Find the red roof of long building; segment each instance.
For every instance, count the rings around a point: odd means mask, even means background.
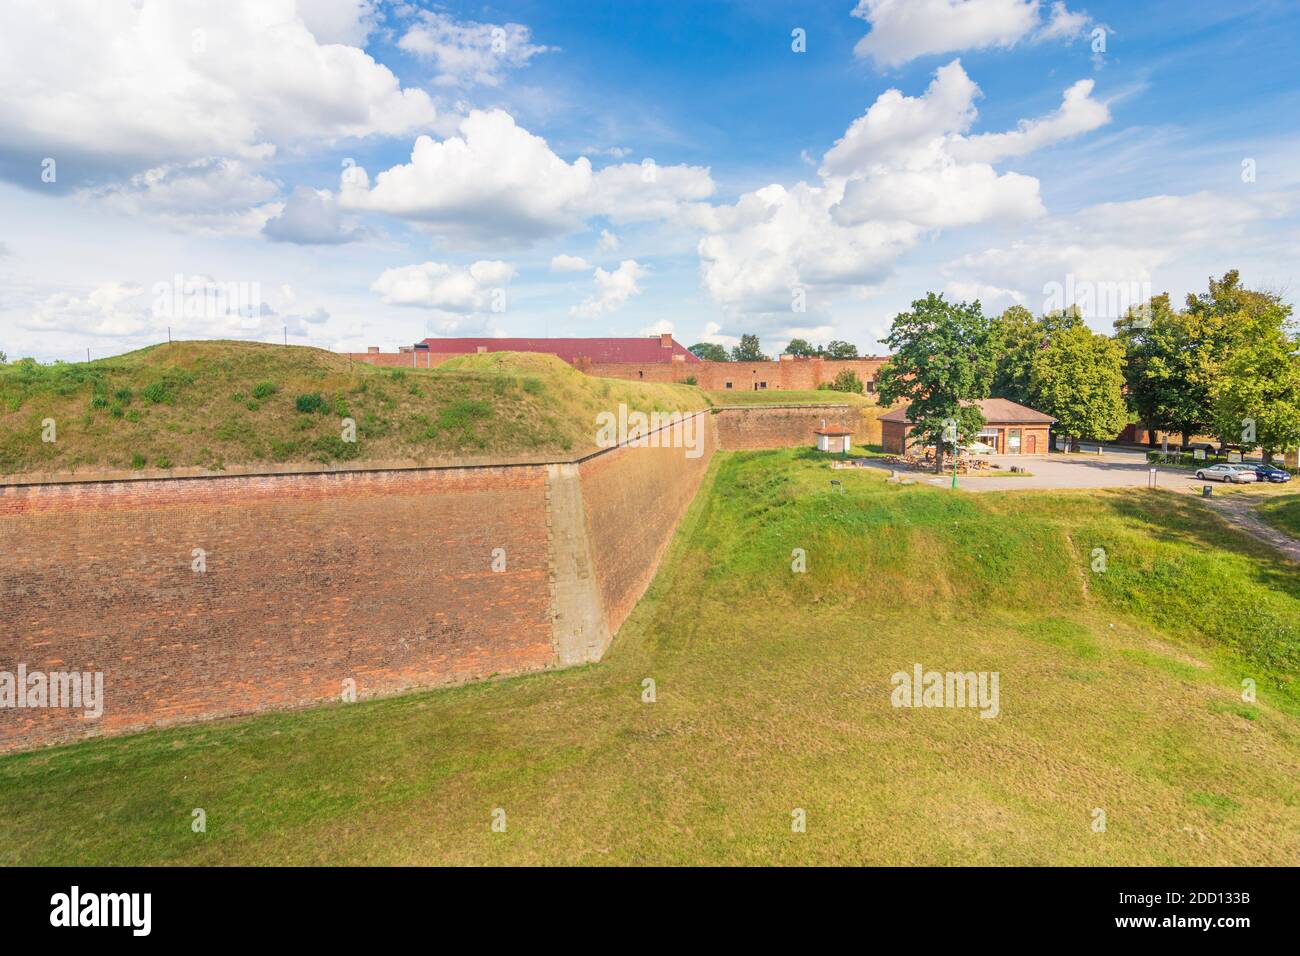
[[[595,363],[650,363],[669,362],[675,354],[683,356],[686,363],[701,361],[675,340],[671,340],[671,347],[664,346],[659,335],[651,337],[614,338],[426,338],[419,344],[428,346],[430,352],[442,354],[474,354],[481,348],[489,352],[505,351],[536,352],[552,354],[572,364],[581,357]]]

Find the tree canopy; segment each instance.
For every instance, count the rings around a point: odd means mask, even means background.
[[[908,417],[913,424],[913,434],[940,450],[944,447],[946,422],[956,421],[959,442],[972,442],[986,421],[977,407],[965,403],[989,397],[996,363],[996,342],[992,324],[983,314],[978,300],[972,303],[949,303],[941,294],[929,293],[926,298],[913,301],[911,311],[898,314],[885,341],[893,353],[878,375],[877,386],[881,404],[909,403]],[[942,468],[942,453],[936,455],[936,471]]]
[[[749,334],[743,334],[739,344],[732,349],[732,360],[737,362],[750,361],[770,361],[769,357],[762,353],[759,344],[759,339],[757,335]]]
[[[1056,418],[1058,431],[1072,437],[1105,441],[1113,439],[1130,420],[1124,397],[1124,348],[1112,338],[1092,331],[1080,322],[1063,327],[1050,334],[1045,345],[1033,355],[1029,379],[1029,405]]]
[[[723,362],[730,361],[730,355],[721,344],[701,342],[691,346],[687,349],[698,358],[704,361],[714,361]]]
[[[1167,294],[1154,297],[1116,323],[1117,335],[1126,352],[1125,372],[1129,401],[1140,418],[1152,428],[1180,432],[1186,443],[1195,432],[1214,432],[1222,442],[1254,444],[1241,438],[1245,418],[1270,421],[1287,416],[1290,366],[1285,359],[1294,351],[1295,337],[1290,328],[1291,309],[1276,294],[1243,288],[1237,270],[1230,270],[1220,280],[1210,279],[1206,293],[1188,295],[1184,310],[1174,310]],[[1269,434],[1280,442],[1275,449],[1291,445],[1288,429],[1269,425]]]

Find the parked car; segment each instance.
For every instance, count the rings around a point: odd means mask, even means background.
[[[1258,479],[1253,466],[1246,466],[1235,464],[1216,464],[1207,468],[1197,470],[1195,474],[1198,480],[1214,479],[1232,483],[1248,483],[1257,481]]]
[[[1259,481],[1266,481],[1274,483],[1283,483],[1291,480],[1291,474],[1284,470],[1268,464],[1251,466]]]

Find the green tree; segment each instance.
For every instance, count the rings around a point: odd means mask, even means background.
[[[1270,335],[1284,327],[1291,311],[1275,294],[1247,289],[1241,285],[1237,270],[1230,270],[1219,280],[1209,278],[1207,293],[1188,294],[1183,315],[1192,344],[1189,386],[1192,397],[1197,404],[1195,427],[1204,430],[1215,430],[1217,398],[1223,377],[1229,366],[1235,364],[1240,354],[1249,351],[1258,335]]]
[[[991,394],[1036,408],[1029,381],[1036,356],[1047,347],[1054,335],[1066,330],[1085,326],[1077,305],[1055,311],[1036,319],[1026,307],[1014,305],[992,320],[997,357]]]
[[[726,348],[718,344],[701,342],[689,347],[688,351],[704,361],[726,362],[731,360]]]
[[[1217,428],[1217,398],[1225,371],[1237,361],[1239,353],[1249,348],[1261,321],[1265,328],[1284,324],[1289,313],[1278,295],[1242,288],[1237,271],[1231,270],[1220,280],[1210,279],[1208,293],[1187,295],[1185,311],[1174,311],[1167,295],[1154,297],[1145,307],[1132,310],[1115,325],[1126,350],[1129,398],[1140,418],[1151,427],[1179,431],[1185,444],[1195,433]]]
[[[830,386],[831,390],[860,394],[864,393],[864,384],[857,374],[852,369],[841,369],[836,375]]]
[[[737,362],[770,361],[769,357],[762,353],[759,344],[759,339],[757,335],[749,334],[742,334],[740,344],[732,349],[732,360]]]
[[[1183,424],[1196,417],[1196,402],[1187,385],[1191,372],[1189,330],[1172,307],[1167,293],[1153,297],[1146,303],[1130,308],[1126,315],[1115,323],[1117,340],[1125,350],[1125,375],[1128,401],[1132,409],[1149,430],[1149,444],[1155,445],[1155,430],[1179,430]]]
[[[1058,419],[1057,430],[1071,437],[1102,441],[1113,439],[1131,419],[1124,399],[1124,347],[1117,341],[1079,324],[1063,328],[1051,335],[1046,345],[1035,353],[1032,362],[1029,389],[1032,406]]]
[[[7,356],[4,351],[0,350],[0,365],[7,364]]]
[[[991,395],[1029,405],[1029,378],[1034,356],[1044,344],[1045,332],[1042,325],[1025,306],[1013,305],[991,321],[995,342],[997,358],[991,390]]]
[[[798,357],[812,357],[820,354],[820,350],[814,347],[808,342],[800,337],[790,340],[783,353]]]
[[[956,421],[958,441],[971,442],[985,423],[982,413],[970,402],[988,397],[996,362],[994,332],[977,299],[974,303],[948,303],[941,294],[929,293],[926,298],[912,302],[912,311],[901,313],[894,319],[889,336],[885,340],[893,355],[877,376],[880,402],[888,406],[903,401],[909,402],[908,414],[915,434],[936,447],[936,471],[942,471],[945,425],[948,420]]]
[[[859,358],[859,353],[857,347],[852,343],[840,340],[833,340],[828,343],[824,353],[828,358],[842,360]]]
[[[1273,308],[1264,310],[1251,321],[1243,342],[1233,353],[1214,384],[1214,432],[1223,444],[1259,445],[1267,462],[1277,452],[1300,446],[1300,339],[1294,338],[1288,326],[1290,307],[1276,302]]]

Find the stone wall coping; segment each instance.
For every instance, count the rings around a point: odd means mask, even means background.
[[[848,408],[855,407],[848,403],[838,402],[830,402],[826,403],[763,403],[728,405],[719,405],[713,406],[712,411],[735,410],[776,409],[804,409],[827,408]]]

